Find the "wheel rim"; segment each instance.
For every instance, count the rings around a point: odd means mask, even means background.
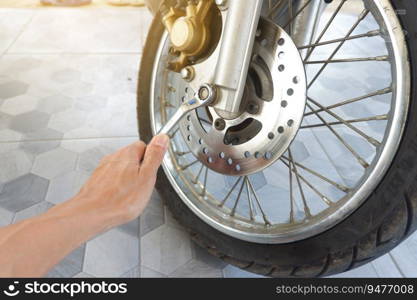
[[[327,11],[328,19],[322,26],[327,29],[324,35],[319,34],[311,45],[299,45],[299,51],[305,51],[308,93],[304,118],[295,139],[283,156],[263,171],[252,175],[237,177],[215,173],[197,158],[187,144],[187,135],[179,128],[174,132],[169,153],[164,160],[163,168],[172,185],[185,204],[205,222],[227,235],[247,241],[261,243],[287,243],[307,238],[325,231],[344,219],[362,204],[382,179],[393,159],[400,143],[409,105],[410,81],[407,51],[402,30],[394,10],[388,0],[367,1],[360,13],[364,19],[355,14],[343,37],[326,38],[329,33],[333,33],[328,25],[345,15],[346,1],[334,1],[332,10]],[[168,50],[167,34],[163,35],[156,58],[152,75],[152,84],[150,96],[152,129],[154,134],[164,124],[169,116],[181,102],[182,97],[192,97],[192,92],[179,76],[165,69]],[[389,73],[390,83],[382,76],[383,88],[377,84],[362,87],[359,76],[351,75],[357,79],[344,96],[333,92],[326,85],[329,79],[341,89],[346,86],[343,75],[346,70],[355,71],[362,76],[362,82],[370,75],[365,71],[371,69],[382,74]],[[361,47],[363,40],[371,40],[386,52],[358,56],[341,51],[343,44],[355,42]],[[365,19],[368,24],[378,25],[378,29],[361,27]],[[372,111],[367,107],[365,102],[372,103]],[[335,96],[338,101],[329,101]],[[344,56],[330,55],[334,53]]]

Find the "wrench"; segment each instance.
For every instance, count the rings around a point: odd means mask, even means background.
[[[182,118],[190,112],[200,107],[207,106],[213,103],[216,99],[216,90],[214,86],[207,84],[203,84],[199,89],[195,97],[182,104],[166,124],[159,130],[158,134],[168,134]]]

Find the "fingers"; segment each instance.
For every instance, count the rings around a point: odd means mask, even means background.
[[[141,167],[140,174],[142,178],[146,179],[146,177],[153,178],[156,176],[157,171],[163,160],[165,154],[168,148],[169,142],[169,137],[166,135],[159,135],[155,136],[147,147]]]

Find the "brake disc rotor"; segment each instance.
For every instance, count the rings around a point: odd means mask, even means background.
[[[194,111],[180,122],[180,129],[185,141],[192,152],[201,162],[209,168],[219,173],[230,175],[245,175],[258,172],[275,162],[286,150],[296,135],[302,120],[306,103],[306,77],[303,62],[298,50],[291,38],[280,26],[261,18],[253,51],[253,56],[242,102],[240,115],[233,118],[225,118],[215,108],[210,107],[204,111]],[[208,116],[203,124],[201,116],[202,112]]]

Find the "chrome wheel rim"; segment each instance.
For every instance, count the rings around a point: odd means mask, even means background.
[[[186,142],[187,137],[178,129],[174,132],[169,153],[164,160],[163,167],[166,175],[183,202],[201,219],[218,230],[230,236],[250,242],[275,244],[292,242],[316,235],[334,226],[348,216],[361,205],[381,181],[397,152],[407,117],[410,89],[410,72],[404,35],[397,17],[388,0],[366,1],[360,13],[350,19],[352,23],[342,37],[326,38],[330,25],[324,35],[319,34],[311,45],[298,45],[300,51],[304,51],[308,82],[307,106],[303,122],[295,139],[286,153],[272,165],[261,172],[253,175],[237,177],[221,175],[212,171],[195,157]],[[182,97],[190,97],[192,92],[186,89],[186,84],[180,77],[164,69],[169,46],[166,33],[161,41],[154,65],[150,97],[152,130],[156,132],[180,103]],[[350,71],[349,64],[370,64],[358,68],[360,74],[364,75],[363,69],[388,71],[391,79],[389,86],[361,88],[358,81],[352,88],[367,92],[353,93],[339,101],[327,102],[317,98],[315,87],[321,82],[324,74],[331,68],[330,74],[340,74],[330,66],[341,65]],[[384,46],[386,52],[381,55],[345,57],[337,56],[345,43],[375,37],[375,44]],[[324,29],[340,16],[346,6],[346,1],[333,1],[334,12],[328,14],[328,20],[322,25]],[[373,113],[366,115],[356,115],[365,100],[373,104]],[[377,24],[379,28],[356,33],[364,19]],[[330,47],[325,59],[316,54],[319,48]],[[304,149],[318,156],[312,159],[302,159]],[[330,141],[337,144],[338,156],[331,152]],[[347,142],[347,131],[354,137]],[[271,1],[270,10],[275,6]],[[327,88],[320,84],[322,91]],[[304,148],[299,143],[302,139]]]

